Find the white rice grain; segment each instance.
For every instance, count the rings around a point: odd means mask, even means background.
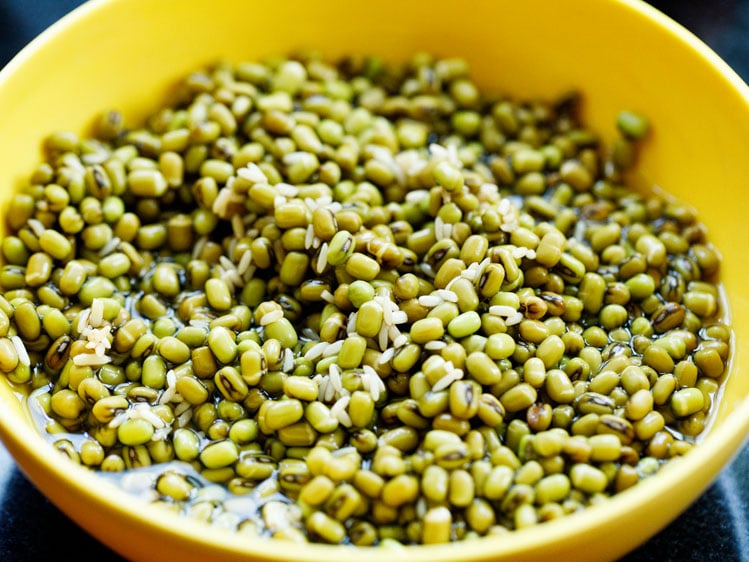
[[[100,328],[90,328],[87,332],[86,337],[87,341],[85,345],[86,349],[92,349],[98,356],[104,356],[107,350],[111,348],[111,343],[108,338],[111,328],[108,324]]]
[[[460,375],[458,373],[459,369],[455,369],[446,374],[435,383],[432,388],[432,392],[438,392],[446,389],[454,382],[462,378],[462,371]]]
[[[79,334],[83,334],[86,329],[88,328],[89,324],[89,317],[91,313],[91,309],[83,309],[79,314],[77,318],[77,322],[76,327]]]
[[[226,188],[222,188],[218,193],[214,201],[211,209],[214,213],[220,217],[225,217],[227,213],[230,204],[232,200],[232,191]]]
[[[505,325],[510,326],[518,324],[523,320],[523,315],[518,312],[510,316],[505,320]]]
[[[338,354],[343,346],[344,340],[337,340],[326,347],[323,352],[322,356],[327,357]]]
[[[130,417],[133,419],[142,419],[147,421],[156,429],[165,427],[165,423],[164,420],[154,413],[149,405],[140,403],[142,404],[137,404],[132,408]]]
[[[154,432],[151,439],[152,442],[158,442],[166,440],[169,436],[171,434],[172,428],[168,426],[161,428],[157,428]]]
[[[417,174],[426,167],[427,162],[420,152],[414,149],[397,152],[394,157],[395,162],[400,168],[405,177],[411,177]]]
[[[374,384],[370,387],[370,392],[375,402],[379,400],[380,396],[386,392],[386,388],[383,380],[377,375],[374,379]]]
[[[384,390],[384,384],[375,370],[370,365],[365,365],[363,368],[362,382],[365,390],[369,392],[372,398],[375,402],[379,399],[380,395]]]
[[[103,321],[104,307],[104,303],[103,299],[99,298],[94,298],[91,307],[88,322],[92,327],[100,327]]]
[[[234,237],[237,239],[243,238],[245,235],[245,226],[241,215],[236,214],[232,216],[231,221],[232,229]]]
[[[487,183],[483,183],[479,188],[478,196],[480,200],[493,202],[499,200],[499,192],[497,184]]]
[[[265,313],[261,318],[259,322],[261,326],[267,326],[272,323],[282,319],[284,316],[283,310],[279,309],[274,309],[269,312]]]
[[[525,257],[526,257],[528,250],[528,248],[520,246],[521,247],[516,247],[512,249],[511,254],[515,260],[520,260]]]
[[[108,427],[114,429],[118,427],[127,420],[130,416],[130,411],[126,410],[115,415],[108,423]]]
[[[459,169],[463,169],[463,164],[458,155],[456,144],[450,144],[446,147],[435,143],[429,144],[429,151],[431,156],[430,161],[437,163],[442,161],[446,161]]]
[[[254,278],[255,273],[258,268],[250,263],[242,274],[241,276],[242,280],[242,286],[246,285],[250,280]],[[249,250],[246,252],[251,255]]]
[[[337,418],[340,424],[346,427],[351,427],[352,423],[350,416],[346,410],[350,401],[350,396],[346,395],[338,399],[331,408],[330,411],[332,416]]]
[[[438,215],[434,220],[434,232],[436,240],[439,241],[444,238],[443,229],[444,231],[444,222]]]
[[[378,334],[378,344],[381,351],[384,351],[388,346],[388,337],[389,327],[384,321]]]
[[[327,242],[323,242],[320,248],[316,264],[316,271],[319,275],[323,273],[327,265],[327,259],[329,247]]]
[[[238,287],[242,285],[242,279],[232,264],[232,268],[228,270],[223,269],[221,266],[217,266],[217,270],[219,274],[219,278],[226,283],[230,290],[236,289]]]
[[[429,295],[423,295],[417,298],[420,305],[429,308],[433,308],[440,305],[444,302],[442,298],[435,292]]]
[[[299,193],[299,189],[295,186],[285,183],[279,183],[274,186],[278,193],[282,195],[287,198],[292,198],[296,197]],[[285,161],[287,157],[293,157],[294,155],[300,153],[293,153],[286,156],[284,159]],[[302,155],[307,154],[305,153],[301,153]]]
[[[10,338],[13,345],[16,351],[20,363],[26,366],[30,366],[30,358],[23,342],[19,336],[15,335]]]
[[[359,375],[359,378],[361,382],[362,387],[365,392],[369,393],[372,382],[370,376],[368,372],[363,370]]]
[[[127,308],[122,307],[117,314],[113,320],[112,325],[116,327],[120,327],[123,324],[130,319],[130,314]]]
[[[316,202],[318,206],[327,208],[333,213],[337,212],[341,209],[341,205],[338,201],[334,203],[331,195],[324,195],[318,198],[317,198]]]
[[[284,358],[283,362],[282,371],[286,373],[290,373],[294,369],[295,363],[294,355],[291,349],[287,348],[284,351]]]
[[[419,190],[415,190],[407,192],[405,196],[405,202],[412,204],[417,204],[424,199],[429,197],[429,191],[421,189]]]
[[[435,277],[435,273],[432,267],[427,263],[423,263],[423,262],[419,264],[419,267],[424,275],[429,276],[427,277],[433,278]]]
[[[189,402],[185,401],[181,402],[175,407],[174,412],[175,416],[180,416],[186,412],[187,411],[191,411],[192,406]]]
[[[456,293],[450,290],[442,289],[438,289],[433,291],[432,295],[436,295],[441,299],[448,302],[454,303],[458,303],[458,297]]]
[[[329,379],[326,379],[324,387],[324,391],[323,400],[325,402],[331,402],[335,397],[335,389],[332,383]]]
[[[318,389],[319,390],[320,390],[324,380],[326,380],[326,378],[321,375],[319,373],[312,377],[312,381],[317,385]],[[320,399],[322,398],[317,398]]]
[[[407,312],[399,310],[392,313],[392,324],[395,325],[406,323],[408,320]]]
[[[243,275],[247,272],[251,265],[252,261],[252,255],[251,250],[247,249],[242,255],[237,266],[237,270],[238,274]]]
[[[177,394],[175,386],[168,386],[161,394],[158,400],[158,404],[166,404],[170,402],[175,398]]]
[[[112,253],[116,249],[118,248],[121,242],[121,239],[117,237],[113,237],[99,250],[98,255],[101,257],[105,257]]]
[[[489,314],[496,316],[507,317],[514,315],[517,311],[511,306],[507,305],[491,305],[488,310]]]
[[[479,264],[476,262],[470,264],[468,268],[461,272],[460,276],[474,283],[477,281],[479,274]]]
[[[42,222],[37,219],[31,218],[27,219],[27,224],[37,238],[42,236],[46,230],[46,228]]]
[[[305,360],[314,361],[323,356],[324,350],[331,344],[322,341],[311,346],[304,355]]]
[[[95,353],[79,353],[72,357],[74,364],[78,366],[87,366],[98,367],[111,362],[111,358],[107,356],[102,356]]]
[[[305,197],[303,201],[310,211],[314,212],[316,209],[320,207],[320,204],[314,199],[309,197]]]
[[[237,175],[242,178],[250,181],[253,183],[260,183],[267,184],[268,180],[266,176],[262,170],[254,163],[249,163],[245,167],[237,169]]]
[[[404,334],[400,334],[399,336],[393,339],[393,348],[397,349],[402,347],[406,345],[408,342],[408,337]]]
[[[397,305],[390,300],[388,296],[380,295],[374,298],[375,302],[379,304],[383,311],[383,323],[389,326],[393,324],[392,317],[393,309],[397,310]]]
[[[388,335],[389,339],[393,342],[402,335],[400,331],[396,325],[392,325],[388,330]]]
[[[485,258],[478,264],[477,271],[477,275],[475,281],[479,281],[483,276],[488,266],[491,262],[491,258]]]
[[[394,357],[395,353],[395,348],[391,347],[383,351],[377,361],[381,364],[386,364]]]
[[[207,236],[202,236],[197,240],[193,249],[192,256],[193,259],[198,259],[202,253],[208,240]]]
[[[219,263],[225,271],[236,271],[236,266],[226,255],[221,255],[219,258]]]
[[[80,158],[75,154],[71,152],[66,152],[62,159],[62,163],[67,167],[71,168],[74,172],[85,173],[85,167],[81,158]]]
[[[347,324],[347,334],[351,335],[352,334],[356,334],[356,326],[357,312],[354,312],[349,315],[349,318]]]
[[[178,416],[177,415],[176,423],[179,428],[183,428],[187,426],[190,422],[192,417],[193,411],[191,407],[187,409]],[[186,405],[190,403],[185,402]]]
[[[331,365],[329,370],[328,377],[336,393],[343,393],[344,390],[342,385],[341,376],[341,371],[337,364]]]

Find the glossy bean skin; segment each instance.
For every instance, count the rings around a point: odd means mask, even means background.
[[[480,92],[463,60],[417,55],[399,70],[378,58],[352,57],[333,63],[307,53],[261,62],[219,63],[186,76],[181,105],[161,108],[141,125],[124,124],[118,112],[105,112],[95,124],[96,139],[60,131],[45,141],[46,161],[10,203],[10,234],[3,243],[0,276],[0,371],[13,383],[32,391],[56,450],[74,462],[112,473],[147,467],[159,473],[150,488],[159,503],[203,521],[255,536],[362,546],[449,542],[514,531],[583,509],[627,488],[692,448],[692,439],[705,428],[730,358],[732,338],[716,277],[720,262],[691,208],[656,194],[629,191],[621,172],[631,167],[650,126],[645,116],[622,111],[610,152],[577,119],[573,100],[515,101]],[[232,500],[246,494],[262,499],[251,518],[231,512]]]

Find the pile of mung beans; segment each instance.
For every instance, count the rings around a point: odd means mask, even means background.
[[[58,131],[45,141],[46,158],[8,205],[0,275],[0,372],[29,395],[28,407],[55,448],[77,463],[111,475],[164,508],[253,536],[365,546],[445,542],[508,533],[596,505],[657,472],[669,460],[688,453],[705,424],[729,358],[731,334],[717,281],[719,259],[693,209],[655,191],[637,191],[624,184],[649,125],[641,115],[623,110],[616,119],[620,137],[607,147],[578,121],[579,95],[567,94],[552,102],[514,99],[479,91],[464,60],[417,55],[403,65],[355,55],[330,63],[310,52],[258,62],[222,63],[186,76],[172,105],[158,110],[140,127],[130,128],[117,110],[100,115],[89,138]]]

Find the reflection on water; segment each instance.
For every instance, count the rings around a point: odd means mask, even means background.
[[[749,562],[749,486],[749,447],[745,447],[737,458],[721,475],[719,480],[692,506],[676,521],[645,545],[623,558],[621,562],[668,561]],[[93,560],[121,562],[120,558],[87,534],[66,517],[38,492],[20,472],[4,448],[0,445],[0,552],[0,560],[18,562],[62,559]]]

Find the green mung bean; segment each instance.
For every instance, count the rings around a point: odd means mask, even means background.
[[[647,119],[641,115],[630,111],[620,111],[617,116],[616,123],[620,131],[629,139],[638,140],[642,138],[648,133],[649,125]]]
[[[420,54],[398,69],[375,57],[350,57],[332,65],[307,52],[291,58],[270,57],[263,63],[223,63],[188,76],[179,106],[162,108],[137,128],[127,125],[119,112],[107,112],[97,123],[98,140],[57,132],[47,142],[49,161],[37,167],[28,186],[11,200],[0,276],[0,368],[14,384],[39,389],[46,431],[88,434],[82,441],[58,440],[56,448],[76,462],[110,472],[164,463],[152,488],[173,510],[256,535],[359,545],[449,542],[534,525],[586,507],[633,485],[688,450],[709,419],[721,377],[729,366],[732,337],[715,277],[720,259],[690,207],[655,194],[628,190],[620,173],[636,165],[637,143],[650,129],[645,116],[621,111],[615,121],[621,136],[608,149],[576,120],[573,96],[551,103],[495,99],[474,85],[464,61]],[[168,462],[182,460],[230,494],[278,495],[245,518],[226,512],[194,478]]]

